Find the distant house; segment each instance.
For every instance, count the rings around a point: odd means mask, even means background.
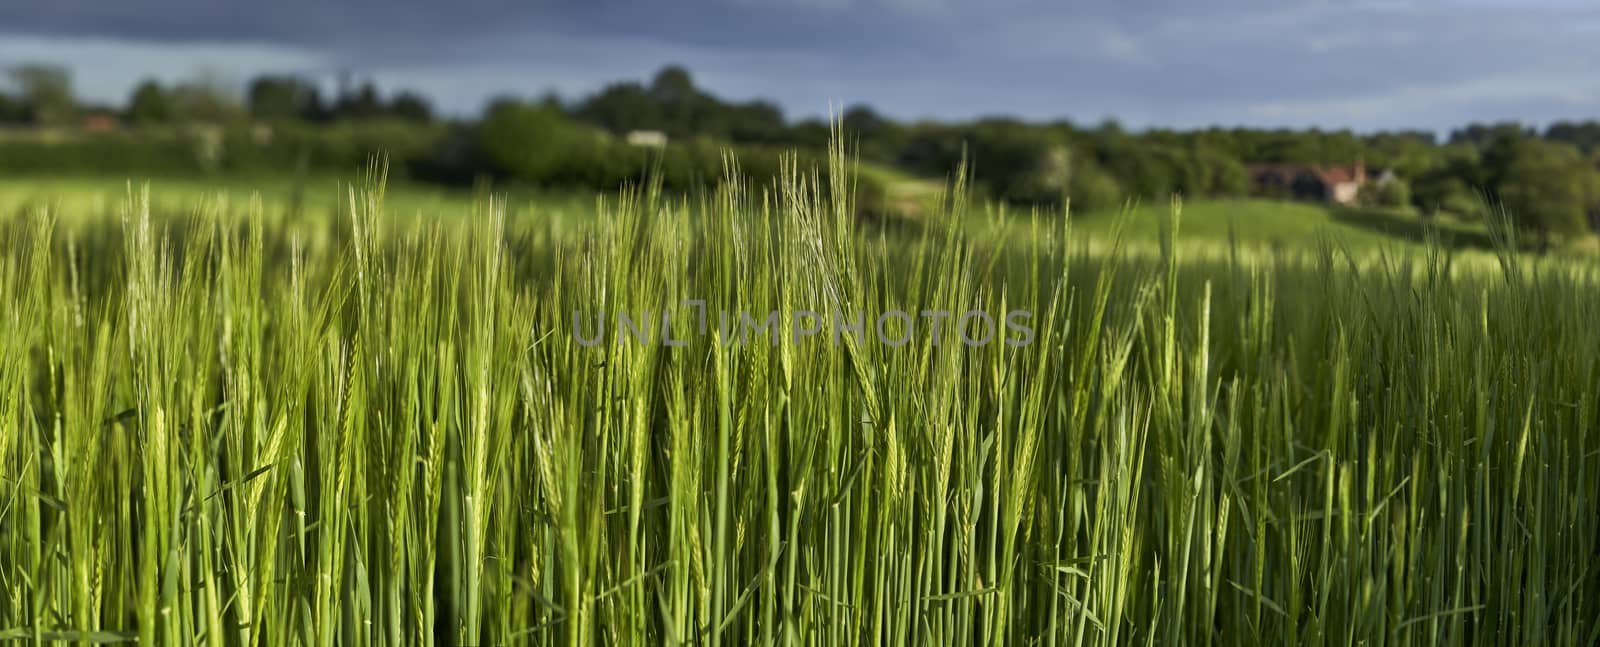
[[[84,114],[80,121],[80,129],[89,132],[109,132],[117,130],[120,126],[120,120],[115,113],[105,110],[93,110]]]
[[[627,133],[625,138],[628,144],[645,147],[664,147],[667,143],[667,136],[663,133],[659,131],[645,130],[635,130]]]
[[[1370,178],[1364,162],[1358,160],[1355,164],[1337,165],[1254,164],[1246,166],[1258,193],[1271,196],[1290,197],[1301,200],[1310,200],[1349,205],[1357,201],[1361,187],[1371,181],[1381,182],[1393,175],[1386,173],[1379,178]]]

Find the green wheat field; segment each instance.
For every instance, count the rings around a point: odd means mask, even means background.
[[[1523,254],[1499,227],[1489,249],[1458,250],[1434,237],[1382,246],[1307,235],[1292,247],[1225,235],[1190,239],[1180,203],[1095,221],[969,205],[958,181],[935,212],[914,223],[856,220],[846,155],[835,149],[828,169],[793,168],[774,186],[731,184],[712,196],[673,199],[650,188],[544,208],[495,199],[386,201],[382,168],[334,195],[329,210],[289,210],[264,197],[184,198],[130,183],[115,199],[11,204],[0,225],[0,640],[161,645],[1256,645],[1593,645],[1600,641],[1600,276],[1592,260]],[[573,314],[661,312],[691,299],[726,312],[1031,311],[1031,343],[969,346],[950,334],[896,346],[828,326],[811,338],[736,344],[716,326],[682,344],[579,341]]]

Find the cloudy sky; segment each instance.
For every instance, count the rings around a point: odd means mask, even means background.
[[[1445,129],[1471,121],[1600,118],[1600,12],[1593,0],[454,0],[129,0],[0,0],[0,65],[26,60],[56,61],[71,66],[80,95],[119,102],[142,76],[178,79],[204,72],[241,80],[261,71],[288,71],[331,79],[337,69],[376,79],[385,88],[409,87],[427,92],[447,112],[470,115],[497,94],[582,96],[615,79],[646,79],[665,62],[686,64],[701,85],[726,98],[771,97],[792,116],[825,115],[831,107],[865,101],[894,116],[956,118],[1002,114],[1093,123],[1113,115],[1129,127],[1230,125]]]

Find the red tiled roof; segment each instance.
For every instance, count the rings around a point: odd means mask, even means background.
[[[1257,179],[1265,175],[1280,175],[1292,178],[1308,172],[1328,185],[1364,181],[1362,164],[1354,164],[1325,166],[1317,165],[1280,164],[1246,164],[1247,172]]]
[[[1328,184],[1337,184],[1362,181],[1361,174],[1355,165],[1341,165],[1340,166],[1322,167],[1315,170],[1321,179]]]

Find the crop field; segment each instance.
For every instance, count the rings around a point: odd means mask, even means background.
[[[258,201],[261,215],[272,219],[286,214],[333,220],[347,216],[349,209],[347,187],[361,178],[333,176],[295,177],[288,176],[199,178],[165,177],[132,181],[128,178],[88,174],[80,177],[0,177],[0,215],[24,217],[44,209],[60,219],[71,220],[92,217],[120,218],[131,191],[149,189],[150,206],[158,214],[191,215],[204,209],[219,208],[225,212],[251,210]],[[489,193],[394,181],[385,186],[385,212],[394,217],[412,218],[422,215],[446,220],[471,213],[472,207],[488,197]],[[519,190],[493,194],[507,204],[508,216],[516,220],[524,210],[537,208],[539,221],[581,222],[593,219],[597,199],[592,194]]]
[[[260,198],[210,199],[196,186],[9,181],[0,190],[0,641],[222,645],[836,645],[1398,644],[1597,645],[1600,636],[1600,273],[1591,260],[1515,253],[1499,229],[1451,225],[1447,233],[1379,214],[1321,214],[1336,236],[1293,236],[1264,202],[1243,205],[1224,223],[1219,205],[1158,205],[1080,219],[977,207],[954,185],[948,207],[911,226],[862,225],[852,209],[847,158],[834,149],[827,172],[792,168],[772,187],[732,184],[699,199],[670,198],[647,186],[600,200],[386,193],[382,169],[347,187],[322,186],[304,209],[283,208],[286,188],[263,184]]]

